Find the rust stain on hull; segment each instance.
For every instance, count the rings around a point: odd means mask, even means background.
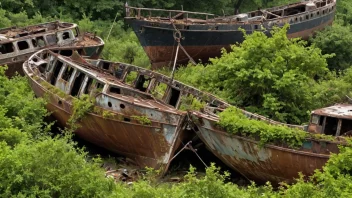
[[[144,49],[150,59],[153,69],[156,69],[169,66],[172,67],[173,59],[176,53],[176,46],[145,46]],[[221,57],[221,49],[226,48],[224,49],[230,50],[230,45],[219,45],[217,46],[184,46],[185,50],[195,61],[208,62],[209,57]],[[186,54],[180,49],[178,56],[177,63],[183,65],[187,65],[190,60]]]

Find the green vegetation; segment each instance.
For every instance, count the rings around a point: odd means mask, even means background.
[[[68,100],[72,97],[71,96],[67,94],[60,89],[43,80],[42,80],[38,77],[33,77],[33,79],[40,83],[44,88],[53,94],[57,95],[58,96],[63,99]]]
[[[191,95],[189,95],[189,96],[181,98],[181,105],[179,109],[184,111],[191,110],[196,110],[198,111],[205,107],[205,102],[200,101],[196,98]]]
[[[150,119],[146,116],[131,116],[131,118],[135,120],[141,124],[144,125],[151,125],[152,123]]]
[[[72,132],[80,126],[78,123],[82,119],[86,116],[87,113],[93,112],[94,109],[95,99],[90,97],[89,95],[84,94],[78,98],[74,98],[72,104],[72,113],[68,121],[68,125],[71,128]]]
[[[230,107],[225,110],[219,114],[220,118],[219,125],[227,131],[227,132],[243,136],[246,136],[254,138],[258,137],[260,142],[262,146],[268,143],[281,143],[279,144],[285,143],[291,147],[298,147],[302,146],[304,140],[308,137],[308,133],[299,129],[289,128],[285,126],[277,125],[271,125],[266,123],[262,121],[248,119],[240,110],[235,107]]]
[[[136,71],[132,71],[128,73],[125,79],[125,83],[130,85],[132,86],[136,79],[138,74]]]
[[[229,107],[219,114],[220,119],[218,124],[229,133],[252,138],[260,142],[260,146],[264,146],[266,144],[275,144],[287,146],[293,148],[297,148],[301,147],[306,138],[321,139],[331,141],[335,138],[331,136],[311,134],[299,129],[295,128],[290,128],[286,126],[280,125],[274,125],[267,123],[263,121],[255,120],[247,118],[240,110],[235,107]]]
[[[104,119],[110,118],[110,119],[114,118],[115,114],[112,112],[105,110],[104,109],[102,115]]]

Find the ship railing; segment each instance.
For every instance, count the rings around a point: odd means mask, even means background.
[[[149,14],[148,18],[150,18],[152,17],[152,13],[161,12],[168,13],[168,16],[169,20],[175,19],[183,16],[186,21],[189,17],[189,15],[196,15],[205,16],[205,20],[208,20],[210,16],[214,18],[216,15],[209,13],[196,12],[179,10],[169,10],[165,9],[145,8],[141,8],[137,7],[125,6],[126,10],[126,17],[135,17],[138,19],[143,18],[142,13],[142,11],[146,11],[150,13]]]

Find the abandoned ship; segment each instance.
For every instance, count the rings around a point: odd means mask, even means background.
[[[0,29],[0,65],[7,65],[9,69],[5,72],[9,76],[13,76],[17,72],[22,74],[22,63],[26,60],[35,52],[44,48],[58,48],[59,53],[62,54],[68,53],[75,49],[84,56],[92,58],[98,58],[104,46],[104,41],[100,38],[90,33],[81,34],[76,24],[56,21],[18,28],[12,27]]]
[[[146,166],[163,170],[162,174],[166,172],[171,161],[182,145],[194,138],[193,134],[201,139],[208,149],[227,165],[250,180],[278,182],[291,182],[298,177],[300,172],[308,176],[313,174],[315,169],[320,169],[329,158],[330,153],[339,153],[338,145],[345,143],[338,138],[333,141],[322,139],[306,139],[302,146],[294,149],[281,144],[268,144],[262,147],[257,140],[250,137],[231,134],[219,126],[219,116],[216,114],[231,106],[224,101],[214,96],[150,70],[127,64],[102,60],[93,60],[81,58],[76,52],[72,52],[70,56],[61,55],[49,50],[41,50],[30,57],[23,65],[24,72],[29,77],[31,86],[35,93],[39,97],[49,94],[48,110],[53,112],[54,116],[64,127],[74,112],[74,102],[77,98],[86,94],[94,99],[94,107],[80,122],[81,128],[77,129],[76,134],[93,143],[130,158],[139,166],[143,168]],[[310,133],[317,133],[340,137],[352,129],[350,111],[352,105],[337,105],[312,112],[310,123],[308,127],[289,125],[285,126],[306,130]],[[262,116],[241,110],[243,114],[250,119],[260,120],[275,125],[285,125]],[[193,109],[189,106],[194,98],[204,105],[201,109]]]
[[[190,61],[193,62],[198,61],[207,62],[210,57],[220,56],[222,47],[230,51],[230,45],[241,43],[244,39],[243,32],[239,29],[244,29],[248,35],[255,31],[261,31],[270,36],[271,29],[275,26],[281,27],[287,23],[291,25],[287,33],[289,38],[299,37],[306,39],[316,31],[321,30],[333,22],[336,9],[336,0],[312,0],[266,9],[261,9],[247,13],[237,15],[222,17],[217,17],[213,14],[175,10],[171,10],[144,8],[139,8],[126,6],[126,15],[125,20],[133,29],[150,60],[153,68],[167,66],[173,62],[176,52],[176,47],[180,42],[181,48],[177,61],[178,64],[186,64]],[[164,14],[160,16],[152,16],[153,13]]]
[[[299,172],[306,176],[312,175],[316,169],[321,169],[327,161],[331,153],[339,153],[338,145],[345,145],[345,142],[339,136],[346,135],[352,128],[352,116],[350,112],[352,105],[336,105],[319,110],[313,111],[311,117],[307,132],[317,134],[324,134],[339,137],[335,141],[320,139],[314,139],[307,138],[300,148],[291,148],[282,144],[266,144],[263,148],[258,140],[254,138],[230,133],[219,126],[219,116],[213,113],[194,111],[190,113],[190,117],[195,126],[195,130],[200,138],[211,152],[232,169],[237,171],[250,180],[263,183],[270,181],[274,184],[281,182],[292,183],[294,178],[299,178]],[[260,120],[274,124],[267,120],[256,116],[248,112],[243,113],[251,119]],[[297,126],[288,126],[291,127],[299,127]],[[218,108],[217,111],[222,111]]]

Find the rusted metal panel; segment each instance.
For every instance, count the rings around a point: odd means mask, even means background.
[[[298,173],[300,172],[307,176],[313,175],[315,169],[321,169],[329,158],[330,153],[339,153],[338,143],[326,141],[306,140],[301,148],[293,149],[282,146],[271,145],[259,146],[259,142],[249,138],[230,134],[218,128],[216,124],[219,121],[217,117],[211,116],[198,112],[191,112],[190,116],[193,122],[198,128],[197,134],[210,150],[221,160],[230,167],[250,179],[260,182],[270,181],[276,184],[283,181],[290,183],[294,181],[294,179],[299,177]]]
[[[312,111],[312,114],[314,114],[326,116],[338,118],[341,118],[352,119],[352,106],[349,104],[336,104],[336,105],[319,109]]]

